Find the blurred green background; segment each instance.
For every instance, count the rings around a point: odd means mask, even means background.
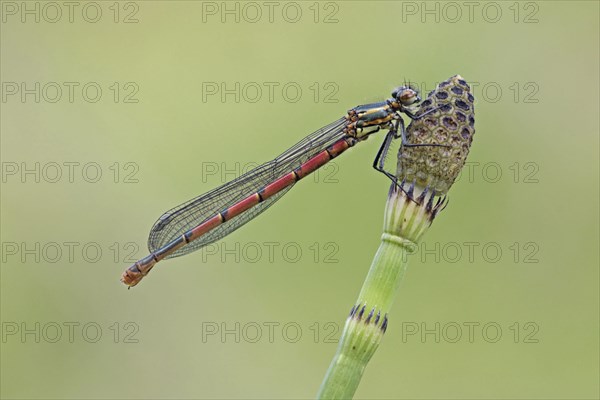
[[[384,339],[364,375],[356,398],[446,399],[451,398],[598,398],[598,349],[599,2],[571,1],[472,3],[367,1],[274,3],[271,9],[263,3],[162,1],[75,3],[72,9],[62,3],[2,1],[1,40],[2,265],[1,270],[1,397],[9,398],[311,398],[315,394],[334,353],[343,322],[355,299],[379,242],[389,181],[371,168],[382,134],[349,151],[320,173],[303,181],[266,213],[209,250],[161,263],[142,284],[129,292],[118,280],[123,269],[146,254],[147,231],[162,212],[233,177],[246,166],[269,160],[312,131],[344,115],[353,106],[387,98],[392,88],[410,79],[427,93],[440,81],[458,73],[471,83],[476,100],[476,134],[466,170],[450,192],[450,206],[437,218],[418,253],[412,257]],[[232,91],[221,99],[221,82]]]

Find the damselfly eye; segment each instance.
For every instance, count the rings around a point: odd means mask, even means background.
[[[404,86],[396,89],[392,92],[392,96],[400,103],[404,105],[410,105],[420,101],[420,98],[417,90],[410,87],[404,87]]]

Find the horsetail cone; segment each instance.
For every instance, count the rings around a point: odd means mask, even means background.
[[[413,120],[407,128],[406,139],[398,153],[397,179],[401,184],[402,190],[395,185],[391,187],[384,218],[384,240],[406,241],[415,245],[430,226],[436,216],[446,205],[445,197],[439,197],[446,194],[462,169],[470,149],[474,133],[474,98],[467,83],[460,75],[456,75],[438,85],[419,106]],[[409,146],[405,144],[433,144],[434,146]]]
[[[415,118],[407,128],[407,144],[435,144],[444,146],[420,146],[416,147],[404,146],[398,154],[398,162],[397,175],[400,181],[408,183],[415,183],[416,187],[427,188],[434,191],[438,195],[446,194],[462,169],[469,151],[475,131],[474,126],[474,98],[466,81],[459,75],[455,75],[437,86],[420,105]]]

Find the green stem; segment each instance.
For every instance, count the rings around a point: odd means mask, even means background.
[[[323,381],[317,396],[320,399],[345,399],[352,398],[360,382],[364,369],[376,350],[387,328],[388,314],[403,277],[407,264],[407,255],[413,253],[417,242],[431,224],[443,202],[433,204],[434,194],[419,190],[418,200],[414,201],[403,191],[392,185],[387,201],[384,219],[384,232],[381,238],[381,243],[375,256],[356,303],[347,319],[336,353]],[[412,189],[408,193],[415,195]]]
[[[371,266],[358,298],[358,304],[365,304],[372,305],[386,313],[388,313],[407,266],[407,255],[412,253],[415,245],[413,243],[399,237],[388,234],[384,234],[381,239],[381,243],[378,249]]]
[[[377,348],[387,326],[387,315],[400,283],[407,265],[406,261],[407,249],[406,242],[402,240],[394,240],[394,236],[385,234],[374,259],[367,277],[364,283],[352,315],[348,318],[336,353],[323,382],[317,397],[321,399],[341,399],[352,398],[360,382],[364,369]],[[367,322],[370,312],[371,316]]]

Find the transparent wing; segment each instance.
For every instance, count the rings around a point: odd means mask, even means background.
[[[257,167],[241,176],[206,193],[190,200],[164,213],[155,223],[151,229],[148,241],[149,252],[154,252],[214,215],[224,210],[250,195],[258,191],[266,185],[296,168],[346,135],[342,132],[347,122],[345,118],[341,118],[336,121],[316,131],[299,142],[274,159]],[[247,211],[225,222],[203,236],[183,247],[166,257],[171,258],[187,254],[222,238],[240,227],[264,211],[288,191],[290,186]]]

